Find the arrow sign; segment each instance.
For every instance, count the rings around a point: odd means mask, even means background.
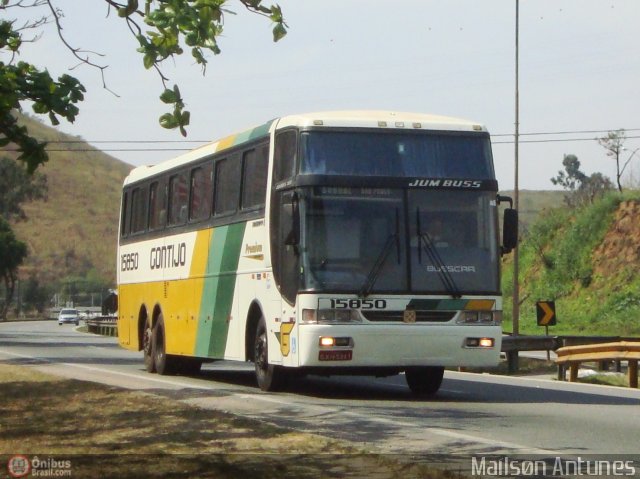
[[[555,301],[539,301],[536,303],[537,321],[537,326],[552,326],[556,325],[556,320]]]

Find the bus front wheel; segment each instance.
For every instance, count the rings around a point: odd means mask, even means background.
[[[405,371],[405,377],[409,387],[414,394],[422,396],[435,394],[439,389],[443,379],[444,371],[444,367],[417,367],[413,368],[410,368]]]
[[[285,372],[281,367],[269,364],[268,359],[268,347],[266,323],[264,317],[261,317],[258,323],[256,333],[254,345],[254,360],[256,380],[261,390],[266,391],[274,391],[279,389],[284,385],[285,379]]]

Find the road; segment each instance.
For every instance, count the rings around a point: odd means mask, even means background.
[[[75,331],[72,325],[58,326],[55,321],[0,323],[0,362],[31,365],[46,372],[62,376],[146,391],[202,407],[227,411],[279,425],[351,441],[382,452],[409,454],[464,454],[573,455],[638,454],[638,433],[640,429],[640,390],[558,382],[553,380],[494,376],[447,371],[441,390],[434,399],[418,400],[411,395],[402,376],[387,378],[348,377],[328,378],[311,377],[303,379],[289,391],[281,393],[263,393],[255,387],[251,365],[222,362],[207,364],[197,377],[158,376],[144,372],[141,354],[120,349],[115,339]]]

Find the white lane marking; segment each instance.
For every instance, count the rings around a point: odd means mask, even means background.
[[[33,359],[50,364],[57,364],[90,371],[117,375],[134,379],[166,384],[179,387],[208,390],[215,390],[215,388],[192,384],[151,376],[147,377],[145,374],[140,374],[130,373],[92,366],[63,362],[59,362],[34,356],[11,352],[4,351],[0,351],[1,354],[29,359]]]

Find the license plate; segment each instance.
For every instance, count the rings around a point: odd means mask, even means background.
[[[319,361],[345,361],[352,360],[352,350],[347,350],[345,351],[319,351]]]

